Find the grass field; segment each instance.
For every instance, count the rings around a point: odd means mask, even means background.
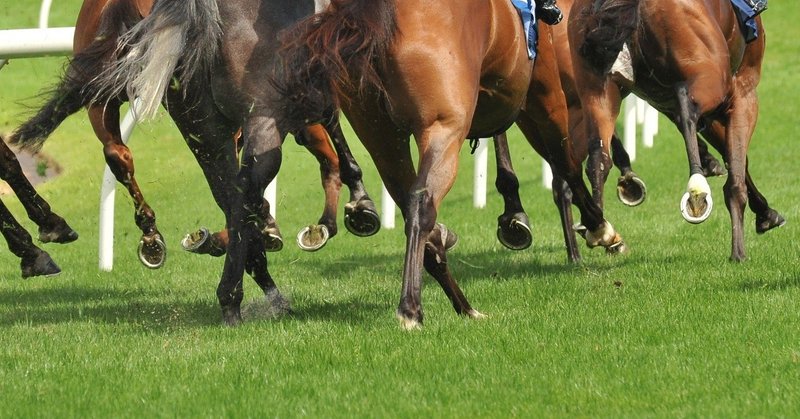
[[[515,130],[510,139],[515,164],[522,181],[523,199],[535,229],[535,246],[515,254],[495,241],[495,222],[503,203],[492,193],[486,209],[471,207],[471,158],[465,146],[461,172],[439,215],[462,238],[450,256],[451,268],[474,306],[490,317],[483,322],[458,318],[438,285],[428,279],[423,293],[427,321],[421,332],[402,332],[394,318],[400,287],[404,242],[402,228],[383,230],[372,238],[358,238],[344,231],[318,253],[304,253],[291,244],[270,258],[271,271],[297,313],[289,318],[251,320],[237,329],[222,328],[215,292],[223,260],[182,253],[178,240],[201,224],[217,229],[224,222],[191,155],[166,115],[137,129],[131,142],[139,183],[155,211],[170,251],[165,268],[150,271],[139,264],[135,253],[140,234],[134,224],[131,201],[121,187],[117,190],[114,271],[98,271],[96,221],[104,157],[83,112],[68,119],[44,147],[64,168],[63,174],[37,188],[81,235],[72,245],[43,245],[65,271],[58,277],[21,280],[17,259],[0,245],[0,417],[456,417],[800,417],[800,245],[797,241],[800,212],[798,114],[800,51],[800,3],[792,0],[772,0],[764,18],[770,35],[760,91],[761,113],[750,154],[750,169],[761,190],[788,221],[786,226],[762,236],[755,235],[753,214],[746,213],[747,262],[730,264],[730,222],[721,197],[724,179],[711,179],[717,205],[710,220],[694,227],[681,220],[677,206],[686,182],[685,152],[676,130],[662,118],[654,149],[640,149],[634,167],[649,185],[648,201],[633,210],[609,200],[606,214],[626,239],[632,252],[619,258],[582,248],[583,264],[567,266],[556,210],[550,192],[541,187],[540,162]],[[319,216],[323,200],[314,159],[289,139],[279,180],[278,218],[286,240]],[[55,82],[65,58],[15,60],[0,72],[0,132],[9,132],[29,113],[41,89]],[[38,3],[17,1],[0,3],[0,28],[35,27]],[[51,26],[73,26],[80,0],[55,1]],[[350,143],[364,168],[367,186],[377,200],[381,188],[375,169],[355,139]],[[36,231],[13,196],[3,196],[4,201],[31,231]],[[245,282],[246,302],[259,298],[257,286]]]

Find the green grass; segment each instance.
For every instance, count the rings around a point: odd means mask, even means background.
[[[773,0],[765,17],[770,34],[760,94],[761,119],[750,149],[750,170],[762,191],[789,222],[785,227],[761,236],[754,234],[752,213],[746,213],[747,262],[730,264],[730,226],[721,191],[724,179],[710,180],[718,204],[710,220],[695,227],[684,222],[676,209],[686,181],[685,153],[676,130],[662,118],[654,149],[640,149],[634,166],[650,187],[647,203],[632,210],[609,200],[607,215],[629,243],[632,253],[618,258],[584,248],[581,266],[566,265],[557,214],[548,191],[541,187],[539,160],[514,131],[510,141],[526,207],[534,224],[535,246],[523,252],[506,251],[494,238],[495,219],[503,203],[492,193],[486,210],[471,208],[471,160],[465,147],[459,180],[445,201],[439,218],[460,234],[461,242],[450,256],[452,270],[475,307],[490,316],[486,321],[469,321],[456,316],[436,283],[426,279],[424,330],[403,333],[393,319],[402,277],[403,229],[384,230],[372,238],[358,238],[344,231],[321,251],[310,255],[290,245],[270,258],[272,274],[297,311],[293,317],[248,322],[236,329],[222,328],[215,293],[223,261],[180,252],[178,239],[199,225],[218,227],[224,223],[190,154],[166,116],[137,130],[131,143],[140,183],[171,249],[165,268],[151,272],[140,265],[134,254],[139,237],[129,197],[118,187],[114,270],[108,274],[97,269],[97,216],[103,157],[83,112],[70,118],[44,147],[65,169],[61,176],[39,186],[40,193],[81,233],[81,240],[68,246],[44,245],[65,271],[58,277],[21,280],[17,259],[0,245],[0,417],[330,417],[455,417],[555,416],[560,417],[800,417],[800,246],[797,242],[800,194],[795,182],[800,152],[796,127],[800,30],[793,22],[800,14],[797,1]],[[314,159],[289,139],[279,180],[278,218],[286,239],[319,216],[323,201]],[[36,93],[56,80],[64,58],[16,60],[0,71],[0,132],[8,132],[23,119]],[[35,25],[36,2],[4,2],[0,7],[0,28]],[[68,26],[74,22],[80,0],[64,0],[55,4],[52,26]],[[365,151],[353,140],[351,144],[366,173],[367,186],[377,199],[381,186]],[[2,199],[31,231],[36,231],[13,196]],[[258,298],[258,289],[251,281],[245,283],[246,302]]]

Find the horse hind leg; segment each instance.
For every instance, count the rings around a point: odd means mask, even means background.
[[[710,216],[713,205],[710,187],[704,175],[700,159],[697,136],[697,123],[699,116],[697,106],[691,103],[691,99],[686,85],[680,85],[676,90],[679,107],[679,114],[676,121],[684,138],[687,155],[689,162],[690,176],[686,191],[680,202],[681,213],[685,220],[694,224],[703,222]]]
[[[338,227],[336,221],[338,201],[342,183],[340,179],[338,167],[339,163],[338,157],[330,145],[327,133],[321,125],[315,125],[304,128],[297,136],[298,142],[305,147],[319,161],[321,182],[325,195],[325,203],[323,212],[317,224],[308,225],[297,234],[297,244],[302,250],[311,252],[319,250],[327,244],[328,239],[338,234]]]
[[[135,211],[135,222],[143,234],[138,247],[138,254],[141,263],[152,269],[160,268],[164,263],[166,256],[166,246],[162,236],[156,226],[155,213],[146,202],[134,176],[134,167],[132,154],[122,140],[119,125],[119,103],[115,102],[104,106],[93,105],[89,107],[89,119],[99,140],[103,143],[103,149],[107,165],[119,183],[125,186],[133,200]]]
[[[338,118],[332,118],[325,126],[327,132],[330,136],[330,140],[338,156],[339,162],[338,166],[340,179],[350,190],[349,202],[345,204],[344,224],[348,231],[359,237],[367,237],[376,234],[380,229],[381,224],[379,215],[375,204],[369,196],[363,183],[362,178],[363,174],[350,149],[341,128]]]
[[[39,226],[39,240],[45,243],[69,243],[77,240],[78,234],[67,223],[63,218],[53,212],[50,206],[36,191],[24,174],[17,158],[13,152],[0,137],[0,177],[9,184],[23,205],[29,218]]]
[[[504,204],[504,211],[498,218],[497,237],[501,244],[512,250],[523,250],[531,246],[533,239],[529,219],[522,205],[519,193],[519,182],[512,165],[506,132],[495,136],[493,141],[497,168],[497,175],[495,183],[496,188],[503,198]]]
[[[17,221],[4,204],[0,200],[0,232],[4,237],[7,242],[10,251],[20,259],[21,274],[23,278],[28,278],[38,276],[49,276],[56,275],[62,271],[59,267],[52,259],[48,253],[38,247],[34,244],[30,235]]]

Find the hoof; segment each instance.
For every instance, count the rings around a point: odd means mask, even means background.
[[[603,247],[607,249],[611,248],[612,249],[622,244],[622,238],[615,230],[611,224],[606,220],[596,231],[591,231],[587,229],[584,236],[588,247],[592,248],[599,246]]]
[[[683,196],[680,203],[680,210],[683,217],[687,222],[694,224],[698,224],[703,222],[709,218],[713,207],[713,201],[710,195],[703,193],[693,195],[688,192],[686,192]]]
[[[166,246],[159,233],[151,236],[143,236],[139,243],[138,250],[139,259],[142,264],[148,268],[153,269],[157,269],[163,266],[166,258]]]
[[[611,255],[615,255],[628,253],[628,248],[624,241],[620,239],[619,241],[605,248],[606,254]]]
[[[711,197],[711,190],[705,178],[699,174],[693,174],[690,178],[686,193],[683,196],[680,203],[680,210],[684,219],[690,223],[697,224],[702,222],[709,218],[713,207],[713,201]]]
[[[56,226],[51,229],[48,229],[44,227],[40,227],[38,231],[39,233],[39,240],[44,243],[55,243],[64,244],[73,242],[78,239],[79,236],[77,232],[72,229],[65,221],[61,220]]]
[[[345,204],[345,209],[344,224],[348,231],[357,236],[362,237],[367,237],[376,234],[380,229],[381,224],[379,216],[372,201],[367,199],[363,199],[354,204],[351,202]]]
[[[23,259],[21,262],[21,272],[22,278],[28,278],[38,276],[53,276],[58,275],[61,271],[60,267],[57,265],[47,253],[43,251],[39,251],[35,258],[28,260]]]
[[[466,313],[466,316],[470,317],[472,319],[479,320],[486,319],[489,317],[488,316],[481,313],[476,310],[472,309]]]
[[[262,233],[264,240],[264,244],[266,252],[277,252],[283,249],[283,240],[280,231],[274,227],[263,229]]]
[[[510,249],[518,251],[526,249],[532,245],[533,239],[528,217],[525,213],[520,212],[513,215],[511,219],[507,223],[503,223],[502,219],[498,219],[497,237],[501,244]]]
[[[422,329],[422,324],[421,320],[417,320],[412,318],[407,317],[399,311],[396,313],[396,317],[398,320],[402,329],[407,331],[420,330]]]
[[[757,216],[756,221],[756,230],[757,234],[763,234],[770,230],[774,228],[780,227],[786,224],[786,220],[776,211],[772,209],[769,209],[766,215],[762,216],[761,215]]]
[[[632,172],[624,176],[619,177],[617,185],[617,195],[619,200],[624,204],[631,207],[640,205],[645,200],[647,192],[645,183],[634,173]]]
[[[309,225],[300,231],[297,236],[297,243],[300,248],[305,251],[312,252],[316,251],[324,247],[330,237],[328,228],[324,225]]]
[[[216,257],[222,256],[226,253],[226,249],[219,247],[214,243],[213,236],[207,228],[199,228],[196,232],[188,234],[181,240],[181,245],[184,250],[192,253],[201,254],[207,254]]]
[[[458,236],[452,231],[448,229],[445,225],[440,223],[436,223],[435,228],[431,232],[428,238],[427,242],[434,245],[437,243],[440,243],[444,245],[445,251],[448,251],[454,248],[458,243]]]
[[[241,310],[239,306],[234,307],[223,307],[222,310],[223,321],[226,326],[233,327],[239,326],[242,322]]]
[[[278,318],[293,314],[290,302],[280,293],[276,287],[265,292],[264,298],[255,300],[242,308],[242,317],[245,321],[258,320],[266,320]]]
[[[716,177],[723,176],[727,175],[727,171],[723,165],[715,158],[711,158],[703,162],[702,167],[704,176],[709,177]]]

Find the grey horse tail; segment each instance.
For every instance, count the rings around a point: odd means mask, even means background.
[[[85,88],[87,94],[91,95],[93,103],[103,104],[125,92],[130,101],[137,97],[140,101],[136,114],[137,119],[142,120],[154,117],[173,76],[177,76],[181,87],[185,89],[189,81],[199,74],[207,73],[216,58],[221,34],[221,20],[216,0],[157,0],[150,14],[119,37],[116,52],[117,59],[108,64]]]
[[[586,23],[584,41],[579,47],[579,54],[599,73],[604,74],[608,72],[625,44],[631,37],[639,22],[639,0],[601,0],[595,2],[591,7],[584,10],[582,17]]]

